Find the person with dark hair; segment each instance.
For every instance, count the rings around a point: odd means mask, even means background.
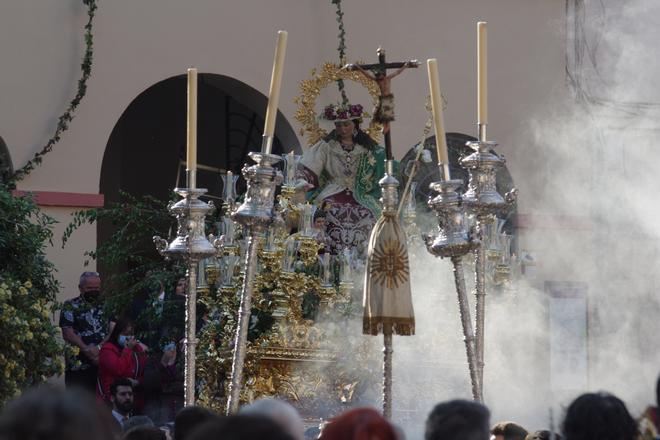
[[[278,440],[295,440],[279,424],[274,421],[262,416],[248,415],[235,415],[227,417],[219,418],[215,420],[205,423],[193,432],[188,439],[191,440],[207,440],[211,439],[232,440],[255,440],[259,439]],[[179,438],[175,433],[175,440],[180,440]]]
[[[493,440],[525,440],[528,433],[522,426],[514,422],[506,421],[508,422],[500,422],[494,425],[490,431],[493,437],[490,438]]]
[[[110,386],[110,400],[112,404],[112,415],[122,429],[129,419],[134,407],[134,395],[132,382],[127,378],[117,378]]]
[[[553,438],[553,432],[546,430],[540,430],[533,433],[529,433],[525,438],[525,440],[562,440],[562,438],[559,434],[555,433]]]
[[[489,440],[489,425],[490,411],[483,405],[476,402],[464,400],[454,400],[441,403],[435,406],[429,415],[426,422],[425,440]]]
[[[379,199],[381,195],[378,182],[384,175],[385,151],[359,127],[363,116],[362,105],[345,103],[326,106],[319,118],[334,124],[334,130],[306,151],[301,159],[296,186],[299,190],[309,191],[308,198],[318,206],[327,205],[325,222],[326,233],[331,242],[331,253],[336,255],[344,248],[355,248],[368,241],[372,229],[380,212]]]
[[[120,430],[110,416],[105,408],[98,404],[90,394],[77,390],[64,390],[45,386],[41,388],[29,390],[20,397],[8,403],[0,414],[0,440],[113,440]]]
[[[648,406],[638,421],[638,427],[640,434],[640,440],[652,440],[660,438],[660,416],[658,408],[660,407],[660,376],[656,383],[656,406]]]
[[[177,440],[187,440],[193,431],[204,423],[214,419],[217,417],[214,413],[207,409],[199,406],[187,406],[177,413],[175,420],[174,427],[174,438]]]
[[[106,402],[110,403],[110,385],[119,378],[126,378],[132,383],[134,393],[139,385],[143,377],[147,358],[146,353],[147,347],[133,337],[134,327],[132,319],[126,316],[122,316],[117,321],[107,341],[102,345],[99,357],[99,369],[97,397]],[[142,402],[137,395],[134,403],[138,410],[142,408]]]
[[[153,426],[138,426],[130,429],[125,432],[121,440],[167,440],[166,433],[162,430]]]
[[[97,385],[98,363],[100,348],[106,336],[106,322],[103,313],[100,290],[101,286],[101,279],[98,272],[86,272],[81,273],[78,286],[80,295],[64,302],[59,319],[59,325],[62,330],[62,335],[64,340],[78,349],[79,353],[75,358],[66,356],[65,383],[66,387],[80,387],[94,394]]]
[[[360,440],[364,439],[375,440],[396,440],[397,438],[395,430],[389,422],[377,411],[371,408],[358,408],[346,412],[333,419],[323,427],[319,440]]]
[[[580,396],[571,403],[567,410],[563,425],[563,432],[565,440],[636,440],[638,432],[635,420],[631,417],[624,403],[617,397],[608,393],[601,392],[599,393],[587,393]]]

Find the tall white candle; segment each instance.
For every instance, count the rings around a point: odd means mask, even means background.
[[[478,36],[478,43],[477,47],[478,57],[477,61],[478,79],[477,91],[478,97],[478,124],[486,125],[487,123],[488,104],[487,71],[487,22],[477,22]]]
[[[438,162],[443,165],[442,170],[444,180],[450,180],[449,167],[449,163],[445,132],[444,125],[443,114],[442,97],[436,59],[427,59],[427,67],[431,99],[433,117],[435,129],[435,134]]]
[[[197,155],[197,68],[189,68],[187,71],[187,147],[186,170],[189,171],[190,180],[187,185],[191,188],[196,188],[196,183]]]
[[[276,49],[274,59],[269,92],[269,97],[264,130],[264,136],[273,136],[274,132],[282,77],[283,67],[285,57],[287,38],[287,31],[278,31],[278,36]],[[263,153],[270,153],[270,151],[263,151]]]

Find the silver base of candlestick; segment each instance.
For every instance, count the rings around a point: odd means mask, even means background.
[[[429,235],[424,237],[427,249],[431,254],[437,257],[446,257],[461,256],[477,248],[478,244],[469,237],[466,227],[465,214],[462,197],[455,191],[463,184],[462,180],[450,180],[430,183],[430,188],[439,194],[428,201],[428,205],[436,214],[439,224],[437,236]]]
[[[177,258],[186,260],[188,285],[186,296],[186,301],[184,353],[185,362],[184,371],[184,405],[189,406],[195,404],[195,355],[197,343],[196,332],[196,307],[197,293],[196,284],[197,278],[196,274],[199,261],[207,257],[220,254],[220,243],[216,239],[212,244],[205,235],[205,216],[215,208],[211,202],[207,203],[199,200],[200,196],[206,193],[207,189],[185,188],[176,188],[175,191],[183,198],[176,203],[172,202],[168,205],[168,210],[178,221],[177,236],[170,243],[158,236],[152,237],[155,245],[160,254],[167,258]]]
[[[450,180],[431,183],[430,188],[438,192],[437,196],[429,200],[428,205],[436,214],[439,224],[437,236],[430,235],[425,237],[427,250],[436,257],[450,257],[452,262],[459,309],[463,332],[473,397],[474,401],[483,401],[478,370],[473,328],[470,314],[462,260],[463,256],[477,248],[480,244],[468,234],[465,221],[465,210],[461,196],[455,191],[463,184],[462,180]]]
[[[243,372],[243,368],[245,360],[248,330],[251,311],[251,303],[253,292],[253,287],[257,266],[257,253],[258,239],[263,236],[275,219],[274,206],[275,188],[284,181],[282,174],[276,169],[271,166],[280,161],[281,157],[276,155],[260,153],[250,153],[249,155],[257,164],[243,167],[243,177],[247,180],[247,189],[244,201],[231,216],[233,220],[241,224],[247,232],[248,237],[245,266],[245,275],[242,288],[232,363],[231,381],[229,387],[229,394],[226,410],[227,414],[233,414],[237,412],[239,406]]]
[[[472,141],[467,143],[475,152],[462,159],[461,164],[469,173],[468,187],[462,198],[469,211],[478,216],[486,215],[491,216],[510,209],[515,202],[518,190],[514,189],[502,197],[497,190],[496,177],[497,172],[506,162],[504,158],[494,154],[491,150],[498,145],[495,141]]]
[[[244,177],[248,183],[247,189],[244,201],[231,215],[232,219],[247,228],[264,231],[269,226],[273,219],[274,197],[276,186],[282,183],[283,179],[281,172],[271,166],[281,160],[281,156],[252,152],[248,155],[257,163],[251,166],[245,166],[242,171]]]

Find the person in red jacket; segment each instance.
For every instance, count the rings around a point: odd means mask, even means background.
[[[134,322],[128,317],[119,318],[108,339],[101,347],[99,358],[99,366],[97,396],[100,400],[110,403],[110,386],[117,378],[128,378],[133,384],[135,391],[135,407],[139,411],[143,403],[140,398],[139,387],[144,375],[144,371],[147,360],[148,347],[134,338]]]

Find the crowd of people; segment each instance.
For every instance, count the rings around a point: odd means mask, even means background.
[[[178,316],[163,321],[182,329],[172,331],[172,327],[156,325],[154,338],[147,344],[134,337],[137,329],[136,318],[146,311],[162,314],[165,303],[182,305],[185,297],[185,280],[179,280],[171,294],[163,292],[132,304],[132,313],[110,318],[105,317],[99,300],[101,280],[97,272],[83,272],[79,284],[80,295],[66,302],[59,320],[64,339],[80,350],[77,358],[68,360],[65,375],[65,389],[46,387],[30,390],[6,406],[0,415],[0,440],[71,440],[86,439],[167,440],[242,439],[303,440],[307,439],[400,440],[405,438],[403,430],[383,418],[378,411],[370,408],[353,408],[320,426],[306,426],[297,411],[288,403],[274,399],[262,399],[242,407],[237,415],[223,416],[197,406],[183,407],[182,377],[177,368],[178,337],[182,337],[183,307],[176,307]],[[491,424],[489,408],[479,403],[463,400],[454,400],[437,404],[426,419],[425,438],[431,440],[641,440],[660,439],[660,419],[657,406],[650,406],[637,421],[631,416],[622,400],[608,393],[586,393],[574,400],[567,409],[558,433],[547,430],[529,432],[514,421]],[[657,401],[660,406],[660,379],[656,385]],[[149,345],[162,344],[163,338],[167,343],[152,350]]]
[[[158,423],[165,423],[173,420],[176,413],[183,405],[183,375],[180,355],[184,330],[185,279],[178,280],[172,292],[167,294],[162,287],[158,292],[150,292],[133,300],[125,312],[117,315],[108,316],[100,296],[101,278],[97,272],[84,272],[79,280],[80,295],[65,302],[60,315],[60,322],[63,338],[77,350],[77,355],[66,357],[65,384],[67,388],[80,388],[96,395],[97,399],[110,407],[112,403],[112,384],[120,379],[131,384],[134,397],[134,410],[149,417]],[[138,332],[146,337],[142,341],[135,336]]]
[[[80,389],[66,389],[43,387],[28,391],[19,398],[9,403],[0,415],[0,440],[249,440],[258,439],[281,440],[402,440],[406,438],[401,428],[385,419],[377,410],[370,408],[353,408],[320,426],[306,427],[298,412],[288,403],[270,398],[258,400],[241,408],[238,414],[229,416],[218,415],[200,406],[189,406],[180,410],[172,423],[158,426],[146,415],[133,415],[135,399],[133,383],[125,378],[118,378],[110,385],[109,390],[112,407],[109,411],[91,395]],[[583,394],[573,401],[566,410],[559,432],[545,430],[530,432],[515,422],[500,422],[491,426],[490,413],[487,407],[479,403],[465,400],[452,400],[435,405],[426,419],[425,440],[642,440],[658,438],[657,406],[650,407],[639,421],[634,420],[623,401],[613,395],[601,392]]]

